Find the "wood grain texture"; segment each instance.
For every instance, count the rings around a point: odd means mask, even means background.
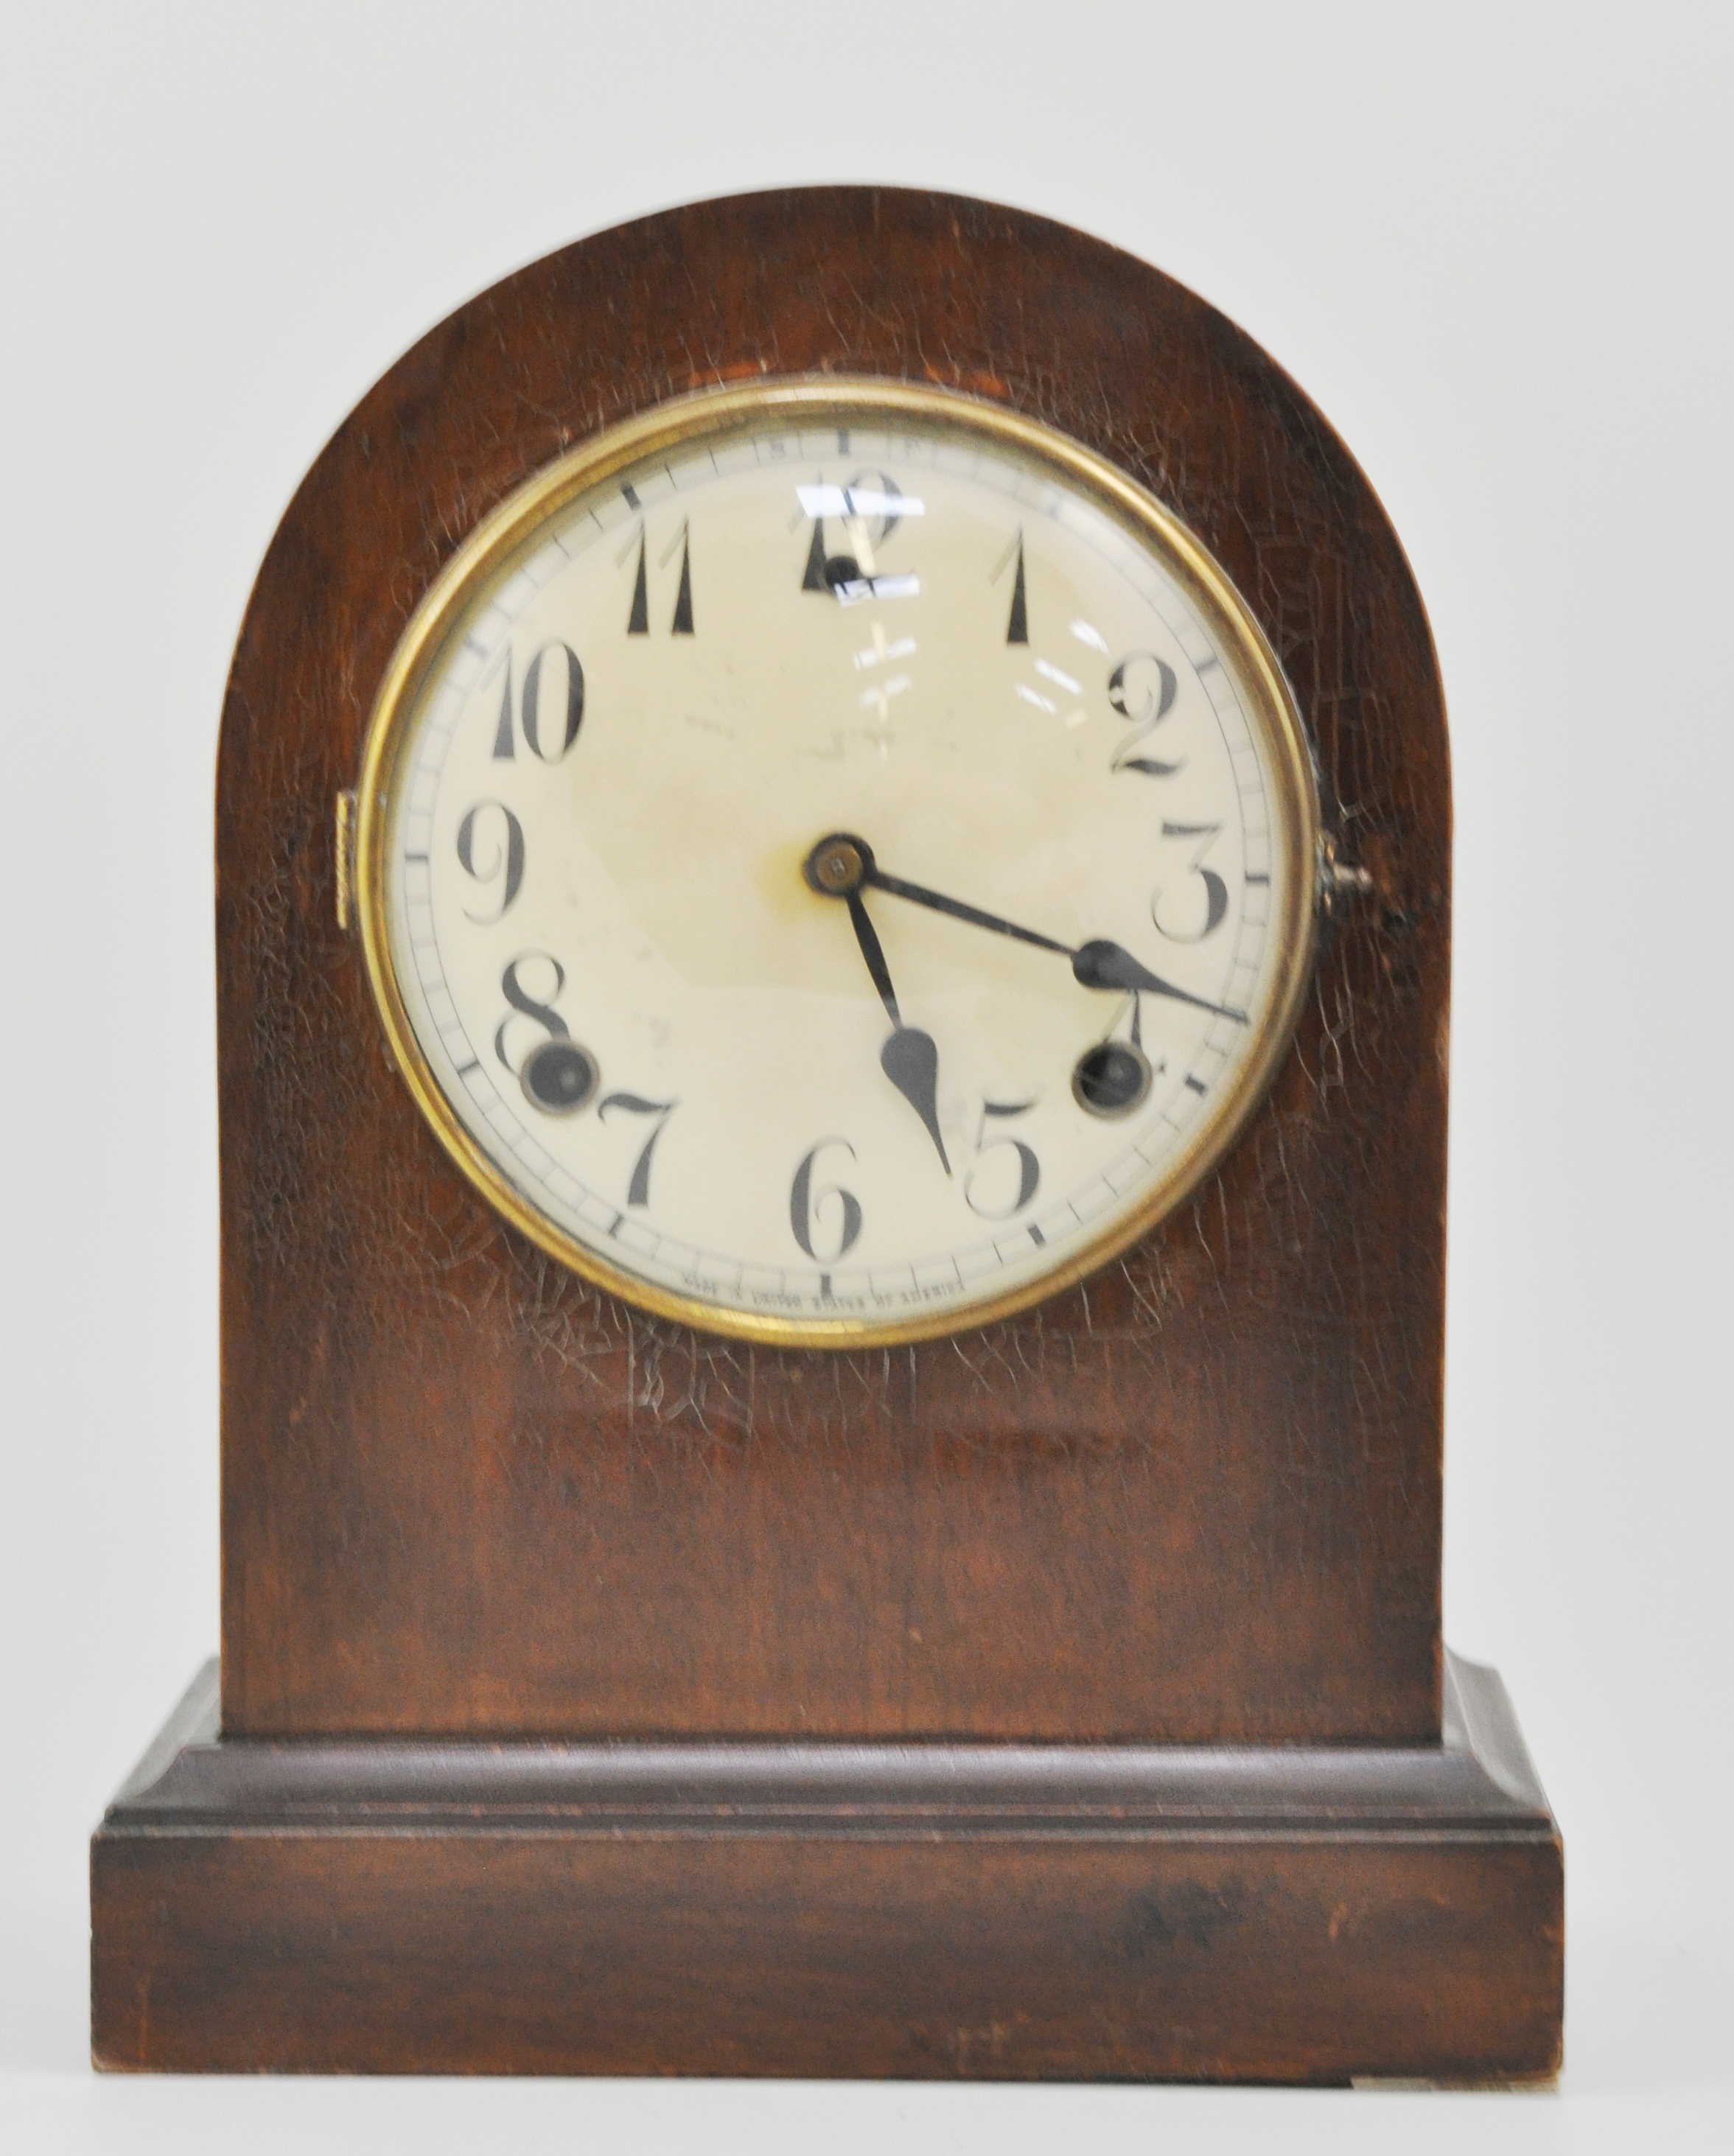
[[[1234,326],[1156,271],[1059,226],[985,204],[893,191],[839,188],[722,201],[646,220],[547,257],[469,303],[419,342],[357,407],[296,493],[261,571],[238,645],[223,716],[218,788],[218,935],[223,1213],[223,1717],[233,1733],[384,1732],[1424,1743],[1439,1732],[1439,1563],[1449,811],[1444,714],[1427,623],[1397,542],[1362,475],[1305,396]],[[373,691],[414,603],[478,519],[538,466],[598,429],[674,393],[765,371],[841,371],[941,382],[1036,415],[1111,458],[1178,511],[1229,569],[1282,658],[1316,747],[1326,821],[1377,888],[1325,941],[1313,998],[1272,1097],[1198,1201],[1097,1278],[1018,1319],[951,1341],[860,1356],[757,1351],[643,1317],[567,1273],[500,1224],[444,1156],[387,1062],[356,951],[333,922],[332,797],[353,782]]]
[[[1496,1677],[1456,1666],[1442,1747],[1192,1751],[1008,1747],[409,1745],[361,1740],[274,1744],[217,1738],[214,1670],[114,1805],[93,1844],[93,2025],[96,2062],[115,2069],[685,2073],[1343,2081],[1359,2075],[1479,2082],[1546,2077],[1558,2066],[1562,1970],[1561,1848]]]

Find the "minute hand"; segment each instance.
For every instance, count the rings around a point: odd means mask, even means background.
[[[1140,991],[1155,993],[1240,1023],[1246,1023],[1246,1013],[1195,996],[1146,969],[1126,948],[1107,939],[1091,939],[1076,948],[977,907],[885,872],[875,865],[868,870],[864,882],[890,895],[988,930],[1070,958],[1075,978],[1085,988],[1124,992]]]

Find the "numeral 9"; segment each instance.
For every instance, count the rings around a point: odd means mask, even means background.
[[[490,798],[477,803],[468,810],[458,827],[455,851],[461,868],[481,886],[500,885],[498,909],[488,915],[466,911],[466,917],[480,925],[491,925],[503,918],[521,887],[525,865],[525,840],[521,824],[503,803]],[[489,812],[495,812],[504,824],[503,834],[495,834]],[[482,850],[477,850],[478,824],[481,825]]]

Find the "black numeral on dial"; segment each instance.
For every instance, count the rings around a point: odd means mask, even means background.
[[[1029,643],[1023,530],[1020,526],[1013,541],[990,575],[990,583],[997,583],[1008,564],[1015,561],[1015,571],[1008,619],[1006,642],[1008,645],[1026,645]]]
[[[854,1147],[844,1139],[833,1137],[822,1140],[808,1152],[796,1170],[790,1193],[790,1222],[795,1240],[807,1257],[828,1265],[844,1256],[859,1239],[864,1223],[863,1209],[856,1196],[836,1183],[814,1187],[815,1167],[820,1155],[833,1147],[839,1147],[855,1159]],[[823,1255],[814,1245],[815,1231],[829,1237],[835,1232],[835,1247]]]
[[[598,1064],[590,1052],[572,1039],[567,1022],[552,1004],[565,986],[565,970],[549,953],[527,952],[508,963],[501,976],[501,993],[510,1009],[495,1034],[495,1052],[501,1065],[517,1076],[526,1100],[546,1114],[562,1116],[576,1113],[587,1106],[600,1083]],[[541,1027],[546,1037],[529,1050],[516,1069],[508,1054],[507,1034],[518,1015]],[[546,1001],[528,991],[521,977],[521,968],[532,965],[551,968],[555,983]]]
[[[637,1158],[629,1182],[627,1202],[628,1207],[641,1208],[649,1204],[651,1167],[656,1144],[677,1102],[653,1101],[627,1092],[615,1092],[606,1096],[598,1106],[598,1117],[605,1122],[612,1109],[633,1116],[654,1117],[649,1132]]]
[[[561,762],[577,739],[582,722],[585,691],[583,669],[575,652],[563,642],[553,639],[537,649],[526,671],[515,730],[512,667],[510,649],[506,654],[501,700],[492,755],[495,760],[515,760],[518,731],[531,753],[546,764]]]
[[[1189,824],[1164,821],[1162,834],[1165,841],[1177,839],[1202,840],[1191,855],[1188,871],[1196,882],[1189,891],[1169,895],[1167,886],[1159,885],[1152,896],[1150,911],[1154,925],[1168,941],[1183,944],[1200,943],[1219,929],[1229,911],[1229,891],[1225,880],[1217,870],[1205,865],[1205,857],[1223,828],[1219,824]],[[1198,919],[1200,900],[1203,904],[1203,920]],[[1185,925],[1189,917],[1197,926]],[[1167,918],[1164,919],[1166,896]]]
[[[977,1164],[965,1181],[965,1201],[979,1217],[993,1221],[1008,1220],[1034,1201],[1039,1186],[1040,1166],[1037,1155],[1028,1143],[1008,1133],[990,1137],[988,1133],[990,1121],[999,1122],[1023,1116],[1035,1107],[1037,1102],[1002,1103],[984,1100],[976,1138]],[[983,1165],[990,1156],[998,1156],[990,1165]],[[1011,1178],[1015,1163],[1015,1182]]]
[[[1134,726],[1134,732],[1120,744],[1111,760],[1111,770],[1135,772],[1155,778],[1172,778],[1184,767],[1184,759],[1169,762],[1136,752],[1171,712],[1177,693],[1177,678],[1174,669],[1150,652],[1136,652],[1121,660],[1111,675],[1108,685],[1109,701],[1115,710]]]
[[[500,992],[510,1009],[499,1026],[495,1037],[495,1053],[504,1067],[516,1075],[516,1067],[507,1053],[507,1034],[513,1023],[513,1014],[521,1014],[541,1027],[550,1039],[568,1039],[569,1029],[564,1018],[552,1007],[553,1000],[563,992],[566,976],[559,962],[546,952],[531,952],[521,954],[506,965],[501,976]],[[551,968],[555,983],[546,1001],[527,990],[521,977],[522,968],[530,966]]]
[[[689,521],[684,521],[675,537],[659,558],[659,566],[665,569],[678,547],[680,556],[680,572],[669,634],[689,636],[695,633]],[[649,635],[649,608],[646,527],[639,525],[633,594],[626,634],[629,636]]]
[[[898,506],[904,498],[895,482],[884,472],[859,473],[840,489],[821,481],[800,490],[806,502],[824,505],[813,510],[812,531],[801,583],[803,592],[849,595],[871,593],[878,579],[873,562],[878,549],[888,541],[903,519]],[[825,526],[828,516],[842,525],[849,552],[828,552]]]
[[[503,918],[522,886],[526,855],[524,833],[519,819],[504,803],[489,798],[473,805],[463,817],[455,836],[458,860],[464,871],[484,887],[498,886],[499,902],[494,912],[480,914],[466,911],[466,917],[479,925],[491,925]]]

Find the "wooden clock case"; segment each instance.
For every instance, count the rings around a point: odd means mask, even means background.
[[[111,2067],[1286,2078],[1546,2076],[1561,2042],[1562,1846],[1495,1676],[1451,1661],[1439,1635],[1441,1407],[1450,821],[1444,714],[1425,613],[1393,532],[1354,460],[1295,385],[1233,324],[1154,270],[1057,224],[985,203],[890,189],[817,189],[703,203],[594,237],[521,270],[431,331],[363,400],[313,465],[274,538],[243,625],[224,707],[217,802],[223,1217],[222,1682],[208,1669],[104,1820],[93,1845],[94,2050]],[[988,1331],[861,1354],[754,1349],[644,1316],[560,1268],[495,1216],[440,1150],[388,1062],[354,941],[337,922],[335,799],[353,784],[374,691],[414,605],[480,517],[575,442],[672,395],[766,372],[866,374],[941,383],[1044,420],[1115,461],[1177,511],[1225,566],[1278,651],[1310,730],[1335,861],[1314,990],[1273,1092],[1197,1199],[1098,1276]]]

